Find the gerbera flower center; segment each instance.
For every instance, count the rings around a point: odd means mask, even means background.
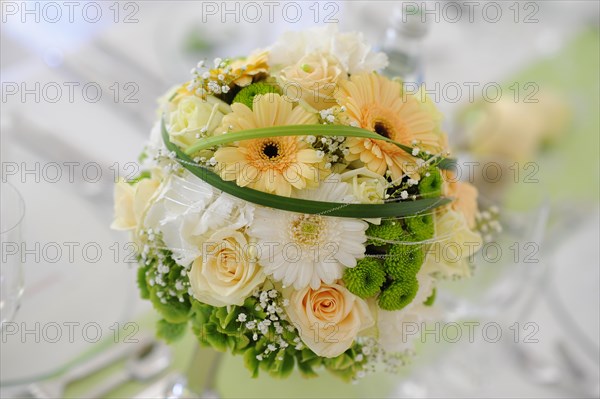
[[[291,224],[291,231],[293,240],[297,243],[302,245],[313,246],[319,244],[322,240],[323,235],[324,237],[326,224],[322,217],[318,215],[301,215],[293,220]]]
[[[270,160],[276,158],[280,155],[280,149],[278,144],[273,142],[268,142],[263,145],[262,152],[262,154]]]
[[[380,135],[387,138],[391,138],[393,134],[393,130],[389,124],[385,121],[381,120],[379,120],[375,122],[373,127],[375,132]]]

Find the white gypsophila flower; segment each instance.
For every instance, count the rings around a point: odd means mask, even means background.
[[[187,171],[180,175],[170,175],[165,181],[160,192],[147,214],[145,221],[145,225],[161,232],[163,241],[168,248],[173,252],[173,256],[177,263],[186,266],[192,262],[201,255],[203,243],[210,234],[224,227],[236,229],[246,226],[252,220],[253,206],[249,203],[220,192]]]
[[[331,284],[342,277],[344,268],[356,266],[357,259],[364,257],[367,223],[361,220],[290,212],[260,207],[256,207],[254,215],[254,219],[248,231],[249,236],[254,238],[257,242],[259,262],[263,267],[265,273],[282,282],[284,286],[293,286],[296,290],[309,286],[316,290],[322,283]],[[300,197],[311,200],[329,202],[347,202],[349,189],[347,183],[340,182],[337,174],[337,179],[325,180],[317,190],[305,190]]]
[[[373,52],[370,46],[366,44],[361,33],[356,32],[342,33],[338,31],[337,25],[332,24],[325,27],[319,27],[299,32],[286,32],[280,38],[270,49],[269,58],[269,64],[277,68],[285,67],[296,63],[307,54],[316,53],[327,54],[335,57],[348,74],[354,74],[371,72],[385,68],[388,63],[387,55],[381,52]]]

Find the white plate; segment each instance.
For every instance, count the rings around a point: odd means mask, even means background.
[[[131,320],[133,308],[140,302],[135,281],[135,264],[126,264],[122,261],[127,253],[122,249],[128,238],[125,234],[117,234],[109,229],[111,204],[96,204],[77,195],[68,182],[52,183],[44,182],[36,183],[33,176],[28,176],[25,183],[18,180],[11,180],[20,191],[24,199],[26,208],[22,235],[28,250],[33,249],[41,257],[37,263],[34,253],[27,254],[24,265],[25,279],[25,289],[20,308],[11,326],[6,326],[2,333],[1,368],[1,382],[4,387],[13,383],[33,380],[57,371],[97,344],[97,340],[115,338],[122,342],[124,338],[122,334],[115,337],[115,328]],[[35,163],[33,156],[14,146],[11,150],[11,158]],[[121,249],[115,262],[115,250],[110,249],[115,242]],[[71,259],[68,246],[70,242],[77,243]],[[63,254],[54,262],[57,247],[61,248]],[[93,248],[100,248],[102,253],[98,256]],[[88,244],[88,252],[84,254],[83,247]],[[18,333],[10,334],[16,328]]]

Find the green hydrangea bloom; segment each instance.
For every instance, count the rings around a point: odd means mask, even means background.
[[[150,293],[146,279],[147,267],[141,266],[140,266],[137,271],[137,281],[140,292],[140,295],[142,299],[149,299],[150,297]]]
[[[187,322],[179,323],[171,323],[163,319],[162,319],[157,322],[157,336],[164,340],[168,343],[172,343],[180,339],[184,336],[188,324]]]
[[[418,186],[420,194],[422,198],[430,198],[435,197],[440,195],[443,181],[441,173],[437,167],[432,167],[422,173],[420,182]]]
[[[232,103],[238,102],[243,104],[247,106],[251,109],[253,108],[254,97],[257,95],[269,93],[278,93],[278,88],[270,84],[262,82],[258,82],[250,85],[240,90],[234,98]]]
[[[385,271],[390,278],[397,280],[414,278],[419,271],[424,259],[422,246],[418,245],[410,245],[399,244],[391,246],[384,261]]]
[[[395,280],[388,286],[384,288],[379,297],[378,300],[379,307],[385,310],[391,311],[400,310],[412,302],[416,295],[419,286],[416,277],[403,280]]]
[[[348,268],[345,270],[343,279],[348,290],[361,298],[366,298],[376,295],[385,281],[386,277],[380,260],[372,257],[366,257],[357,261],[357,265],[353,268]]]

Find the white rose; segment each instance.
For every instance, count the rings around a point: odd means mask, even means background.
[[[266,279],[261,267],[256,263],[256,255],[251,249],[245,235],[238,231],[229,229],[224,229],[216,232],[205,242],[203,254],[193,262],[191,270],[188,274],[193,295],[198,301],[214,306],[242,305],[247,297]]]
[[[428,250],[423,264],[422,269],[429,273],[439,273],[445,276],[470,277],[470,270],[468,258],[478,251],[482,244],[482,240],[480,235],[470,229],[464,215],[461,213],[450,209],[434,216],[435,236],[436,242],[431,245]]]
[[[196,142],[200,135],[211,135],[214,130],[220,123],[224,115],[230,112],[230,108],[228,104],[213,96],[209,96],[204,100],[194,95],[190,95],[182,98],[178,103],[173,111],[169,115],[169,132],[170,140],[184,149],[190,146]]]

